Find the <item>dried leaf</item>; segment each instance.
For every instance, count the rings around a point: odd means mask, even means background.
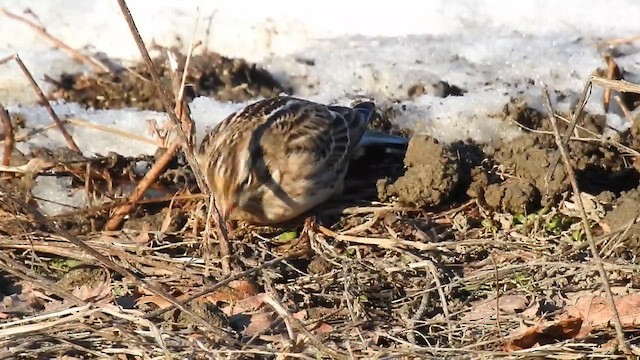
[[[209,301],[213,303],[222,302],[229,303],[242,300],[255,295],[258,294],[258,290],[256,286],[252,283],[246,280],[238,280],[234,281],[231,281],[227,287],[224,287],[217,291],[211,294],[206,297]]]
[[[595,296],[586,296],[578,299],[575,305],[569,307],[566,313],[570,316],[579,318],[583,320],[582,326],[579,333],[576,337],[579,339],[583,338],[590,334],[593,330],[598,330],[608,328],[613,318],[613,314],[608,303],[606,298]],[[635,328],[640,327],[640,292],[623,296],[613,297],[623,328]]]
[[[244,293],[248,296],[250,296],[255,295],[259,293],[259,291],[253,282],[251,282],[247,280],[235,280],[230,282],[228,286],[231,288]]]
[[[165,300],[164,298],[157,295],[145,295],[147,296],[142,296],[137,299],[136,300],[136,305],[139,306],[143,304],[153,303],[154,304],[160,309],[164,309],[172,305],[169,301]]]
[[[271,311],[267,312],[262,312],[252,315],[250,319],[249,323],[244,330],[243,333],[246,336],[251,336],[265,332],[272,327],[272,324],[275,318],[275,312]]]
[[[175,196],[177,196],[177,192],[172,199],[169,205],[165,210],[166,210],[166,214],[161,225],[160,230],[161,233],[165,233],[169,228],[173,219],[171,209],[172,211],[175,199]]]
[[[86,301],[90,301],[98,304],[109,303],[113,298],[111,290],[111,277],[109,271],[102,271],[101,273],[105,277],[99,280],[91,283],[86,283],[76,287],[72,290],[72,294],[82,300]]]
[[[307,316],[307,311],[304,309],[292,314],[293,318],[294,318],[301,321],[305,320]]]
[[[334,328],[334,327],[324,322],[319,322],[321,323],[318,323],[314,326],[310,326],[306,327],[310,330],[313,330],[315,333],[320,334],[325,334],[333,332]]]
[[[583,321],[578,318],[566,318],[562,320],[551,322],[541,322],[533,326],[522,329],[519,333],[514,336],[509,343],[505,344],[504,349],[507,351],[516,351],[558,342],[565,339],[573,338],[578,332]]]
[[[231,304],[220,309],[228,316],[230,316],[250,312],[255,311],[261,308],[264,303],[262,294],[249,297],[232,302]]]

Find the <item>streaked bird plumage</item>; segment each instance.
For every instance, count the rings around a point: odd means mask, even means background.
[[[262,224],[273,224],[294,218],[342,191],[343,182],[349,162],[367,130],[367,125],[375,111],[374,103],[366,102],[351,107],[329,106],[288,96],[278,96],[253,103],[227,117],[210,131],[203,140],[198,151],[198,162],[224,218],[230,220],[241,220]],[[392,143],[407,142],[403,138],[388,136],[386,140]],[[384,137],[378,134],[379,142],[384,142]]]

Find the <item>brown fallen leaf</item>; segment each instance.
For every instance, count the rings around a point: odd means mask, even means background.
[[[213,303],[222,302],[229,303],[242,300],[248,297],[254,296],[260,292],[255,285],[251,282],[247,280],[236,280],[230,282],[228,286],[224,287],[217,291],[210,294],[206,297],[209,301]]]
[[[252,336],[258,334],[267,332],[271,327],[272,329],[272,324],[275,319],[275,312],[271,311],[266,312],[262,312],[255,314],[251,315],[250,319],[248,324],[242,332],[245,336]]]
[[[314,322],[305,326],[308,330],[316,333],[317,334],[324,334],[333,332],[334,327],[324,322]],[[306,309],[304,309],[292,314],[294,318],[300,321],[304,321],[307,319],[308,313]]]
[[[582,322],[580,318],[571,318],[569,317],[558,321],[546,322],[540,322],[533,326],[528,327],[521,330],[511,338],[510,342],[504,345],[504,350],[509,351],[516,351],[554,343],[567,339],[572,338],[579,332]]]
[[[236,315],[249,312],[255,311],[261,308],[264,303],[263,294],[260,294],[252,296],[232,302],[227,306],[220,309],[228,316]]]
[[[172,303],[167,300],[163,297],[152,293],[142,288],[141,291],[144,294],[135,300],[136,306],[141,306],[139,305],[151,303],[155,305],[160,309],[164,309],[173,305]],[[177,291],[174,291],[170,293],[178,302],[180,302],[188,298],[191,295],[186,293],[181,293]]]
[[[575,305],[568,307],[566,313],[568,316],[582,319],[582,325],[580,331],[575,337],[579,339],[583,338],[590,334],[593,330],[599,330],[610,327],[613,315],[606,298],[598,296],[586,296],[578,299]],[[619,315],[622,326],[627,329],[640,327],[640,293],[636,293],[614,297],[614,301]]]

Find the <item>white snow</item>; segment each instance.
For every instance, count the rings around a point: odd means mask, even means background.
[[[540,82],[565,95],[556,105],[558,110],[566,110],[576,102],[586,79],[596,68],[605,68],[600,41],[640,35],[636,13],[640,15],[640,3],[636,0],[549,1],[523,0],[508,3],[502,0],[455,1],[437,0],[418,2],[410,0],[362,2],[281,0],[276,2],[253,0],[216,1],[131,1],[127,2],[146,44],[187,46],[200,7],[200,20],[196,38],[207,48],[227,56],[242,57],[268,69],[280,80],[294,88],[295,95],[323,102],[347,103],[353,98],[364,96],[396,109],[396,124],[427,132],[444,141],[471,138],[482,141],[515,136],[520,130],[495,118],[511,97],[523,97],[531,106],[541,109]],[[49,32],[71,46],[90,54],[101,53],[128,63],[140,57],[115,0],[76,1],[70,0],[4,0],[0,6],[20,15],[29,8]],[[2,17],[0,21],[0,58],[17,52],[46,91],[48,84],[42,80],[45,74],[54,78],[62,72],[87,71],[21,23]],[[51,122],[44,109],[34,104],[36,98],[15,64],[0,66],[0,100],[10,111],[24,113],[29,127],[41,127]],[[55,109],[63,118],[69,116],[149,137],[147,119],[164,122],[164,114],[132,110],[104,111],[85,110],[74,104],[56,104]],[[153,153],[154,145],[88,128],[68,125],[81,150],[89,154],[115,151],[124,155]],[[244,104],[223,103],[199,97],[191,105],[200,139],[205,130]],[[429,85],[440,80],[464,89],[464,96],[441,98],[427,94],[411,99],[406,93],[413,84]],[[640,74],[640,53],[636,44],[617,47],[616,61],[629,74]],[[18,146],[24,152],[31,146],[65,146],[56,130],[48,130]],[[602,90],[595,88],[587,110],[602,113],[601,102]],[[612,127],[624,127],[624,121],[614,113],[608,115]]]

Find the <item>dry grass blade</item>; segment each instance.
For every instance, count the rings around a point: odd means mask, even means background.
[[[98,130],[142,142],[156,146],[158,142],[147,137],[127,132],[117,129],[90,122],[89,121],[77,118],[68,118],[64,120],[61,120],[63,124],[70,124],[81,127]],[[41,127],[32,129],[20,135],[16,136],[15,141],[17,142],[26,141],[31,137],[40,133],[56,128],[56,124],[52,124]]]
[[[550,119],[555,135],[556,143],[559,149],[563,163],[571,184],[572,188],[582,219],[583,226],[592,255],[602,281],[603,287],[607,295],[607,300],[613,315],[613,322],[616,330],[618,345],[626,354],[631,354],[631,350],[625,339],[624,332],[614,300],[614,296],[611,290],[609,279],[599,254],[589,223],[589,219],[580,195],[580,191],[569,157],[567,148],[559,132],[556,121],[556,116],[551,103],[546,85],[542,84],[542,93],[545,106],[549,114]],[[578,118],[581,113],[575,113],[574,118]],[[583,104],[580,110],[585,106]]]
[[[178,301],[168,294],[160,287],[144,279],[139,278],[131,271],[117,264],[108,257],[104,255],[78,238],[72,235],[58,223],[46,218],[38,209],[32,208],[32,214],[41,224],[47,224],[51,229],[56,229],[57,233],[56,237],[73,244],[101,263],[104,266],[114,271],[133,282],[138,286],[158,296],[172,304],[186,314],[192,317],[223,342],[234,342],[224,330],[214,326],[206,319],[181,305]]]
[[[11,155],[13,151],[14,141],[14,132],[10,117],[4,107],[0,102],[0,119],[3,125],[4,139],[4,148],[2,160],[2,166],[9,166],[10,164]]]
[[[101,131],[124,137],[130,139],[142,142],[153,145],[157,145],[156,141],[151,139],[151,138],[128,132],[95,123],[85,120],[77,118],[69,118],[64,120],[64,122],[77,126]]]
[[[348,355],[337,351],[328,347],[301,324],[299,320],[295,319],[290,312],[286,310],[284,306],[271,295],[265,295],[263,298],[264,302],[272,307],[281,317],[287,321],[298,331],[304,334],[310,342],[326,355],[330,356],[334,359],[349,359]]]
[[[25,24],[35,31],[36,33],[52,43],[56,47],[63,51],[72,58],[89,66],[95,71],[100,72],[108,72],[109,68],[101,62],[94,58],[89,57],[81,53],[67,45],[59,39],[48,33],[45,28],[34,23],[18,15],[8,11],[5,9],[0,7],[0,14],[4,15],[10,18]]]
[[[24,334],[32,332],[36,332],[51,328],[67,323],[79,320],[99,311],[99,309],[90,309],[91,304],[87,304],[83,306],[61,311],[53,314],[47,314],[51,317],[57,319],[43,323],[28,324],[22,325],[14,323],[4,324],[3,328],[0,331],[0,338],[4,337]],[[30,319],[24,319],[27,321],[38,321],[42,317],[35,317]]]
[[[393,250],[400,248],[412,248],[423,251],[427,251],[448,248],[452,248],[460,246],[483,246],[491,244],[498,246],[500,244],[492,240],[476,240],[456,241],[432,243],[425,243],[401,239],[364,237],[347,235],[334,232],[334,231],[322,226],[318,226],[318,230],[325,235],[329,236],[337,240],[342,241],[363,244],[374,245]]]

